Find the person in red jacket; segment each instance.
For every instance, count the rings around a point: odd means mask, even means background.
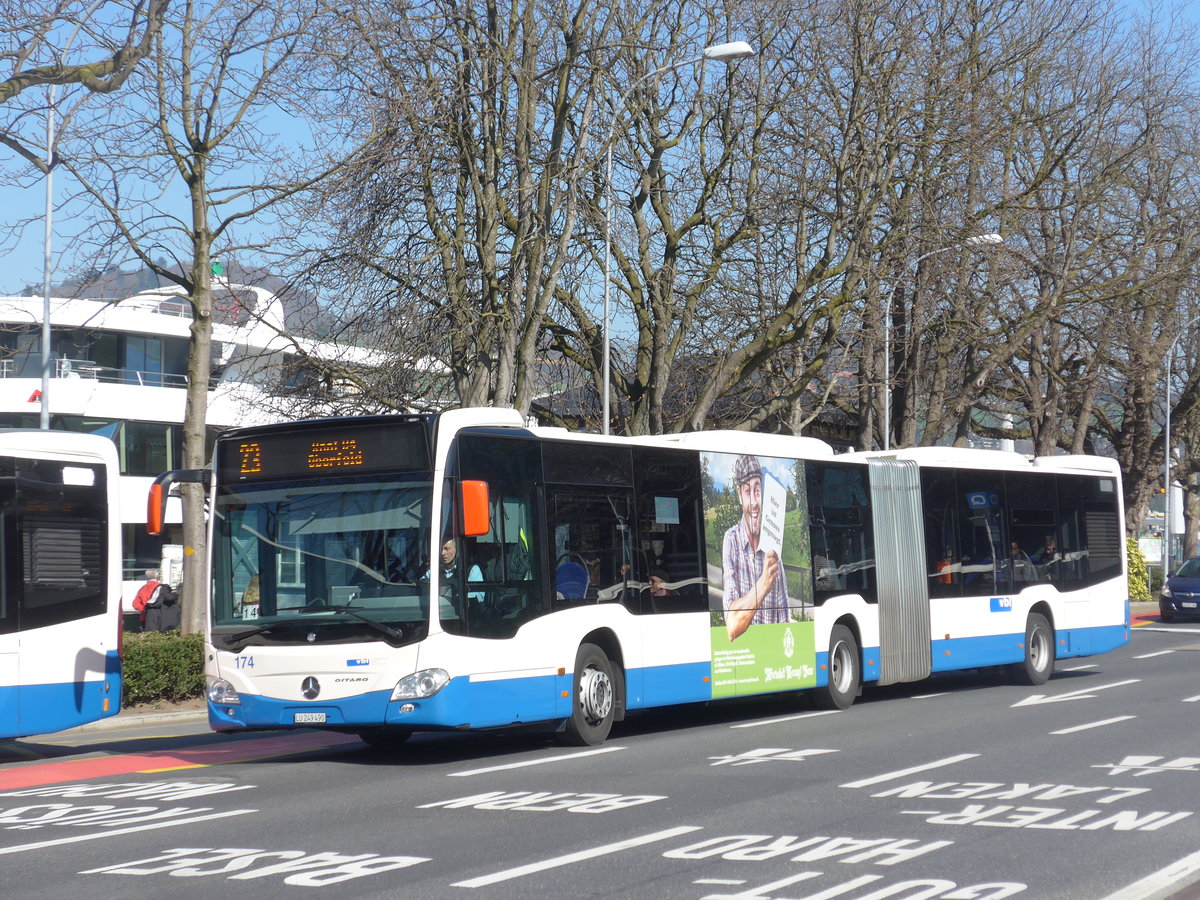
[[[155,569],[148,569],[145,573],[147,580],[139,589],[133,601],[134,609],[138,612],[142,630],[144,631],[147,613],[147,606],[152,600],[160,585],[160,572]]]

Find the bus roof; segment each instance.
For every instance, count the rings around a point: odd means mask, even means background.
[[[1120,474],[1117,461],[1109,458],[1089,455],[1058,455],[1029,458],[1013,451],[955,447],[934,446],[897,449],[885,451],[863,451],[845,455],[860,460],[887,458],[916,461],[920,466],[945,467],[987,468],[1007,470],[1027,470],[1035,468],[1048,470],[1085,472],[1114,475]]]

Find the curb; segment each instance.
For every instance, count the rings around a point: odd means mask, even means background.
[[[113,730],[119,728],[159,724],[166,725],[199,722],[207,722],[207,709],[152,713],[135,713],[125,712],[57,733],[63,735]]]

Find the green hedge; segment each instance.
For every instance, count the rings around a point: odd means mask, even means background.
[[[122,665],[123,671],[122,705],[163,701],[172,702],[202,696],[204,691],[203,638],[201,634],[182,636],[177,632],[149,633],[127,633],[123,637]]]
[[[1150,594],[1149,575],[1144,557],[1137,539],[1132,537],[1127,539],[1128,573],[1129,602],[1152,602],[1154,598]]]

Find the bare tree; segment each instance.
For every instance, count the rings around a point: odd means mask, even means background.
[[[316,58],[312,40],[319,32],[323,10],[319,1],[245,4],[214,0],[208,3],[188,2],[173,8],[153,40],[153,64],[132,74],[121,102],[97,113],[63,160],[92,203],[96,218],[95,237],[110,236],[97,250],[132,258],[177,287],[190,306],[192,319],[184,432],[184,468],[205,467],[206,415],[211,369],[214,288],[220,283],[213,266],[218,254],[228,259],[250,248],[261,250],[261,236],[242,227],[264,217],[275,204],[302,191],[339,164],[339,147],[318,153],[303,166],[262,138],[271,112],[280,108],[299,112],[305,97],[294,81],[303,61]],[[206,544],[203,486],[184,485],[184,632],[201,629],[207,588],[203,567],[186,563],[204,559]]]
[[[442,392],[390,391],[402,378],[393,377],[416,361],[445,372],[457,402],[530,408],[544,350],[548,307],[572,261],[580,178],[594,111],[595,84],[609,53],[602,45],[609,8],[592,0],[498,7],[487,2],[460,4],[434,0],[416,7],[363,5],[347,12],[365,56],[348,57],[343,79],[349,100],[365,112],[364,124],[379,123],[386,134],[373,153],[326,192],[326,212],[334,222],[333,244],[318,256],[322,284],[353,286],[355,314],[347,320],[351,330],[370,335],[398,361],[370,395],[379,402],[409,408],[433,408],[449,400]]]
[[[171,0],[135,0],[131,4],[120,0],[98,0],[89,6],[64,0],[0,0],[0,58],[0,105],[6,105],[5,114],[0,120],[0,144],[17,153],[24,161],[44,172],[51,163],[38,152],[44,145],[40,134],[29,133],[40,125],[41,98],[31,100],[29,92],[39,86],[80,85],[91,93],[106,94],[118,90],[150,51]],[[84,61],[67,63],[67,51],[81,33],[86,36],[86,45],[75,48]]]

